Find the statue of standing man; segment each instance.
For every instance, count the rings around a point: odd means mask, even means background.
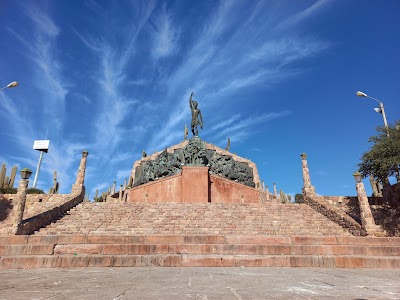
[[[198,105],[197,101],[193,100],[192,97],[194,94],[194,92],[192,92],[190,97],[189,102],[191,110],[192,115],[191,126],[192,132],[194,136],[198,136],[198,126],[199,124],[202,130],[203,125],[203,121],[202,116],[200,109],[196,108],[198,107]]]

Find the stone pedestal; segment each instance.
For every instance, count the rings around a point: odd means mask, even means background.
[[[26,198],[26,189],[27,191],[29,181],[25,179],[21,179],[18,190],[16,196],[15,203],[13,207],[13,218],[12,223],[11,234],[20,234],[20,227],[22,223],[24,211],[25,210]]]
[[[381,231],[380,227],[375,224],[374,220],[366,194],[364,186],[362,182],[358,183],[356,183],[356,188],[359,202],[360,212],[360,217],[363,229],[367,232],[368,235],[374,235],[374,233]]]
[[[86,165],[88,153],[87,151],[83,151],[77,176],[75,184],[73,184],[72,189],[72,194],[78,195],[84,192],[84,181],[85,177]]]
[[[301,154],[302,164],[303,184],[303,186],[302,191],[304,196],[314,196],[316,195],[314,186],[312,186],[310,177],[309,172],[307,161],[307,156],[306,152]]]
[[[208,202],[209,200],[210,189],[209,184],[209,172],[208,174],[209,167],[203,166],[182,166],[182,179],[181,183],[182,197],[182,202],[197,202],[195,203],[204,202]]]

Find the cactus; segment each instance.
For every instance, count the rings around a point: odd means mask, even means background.
[[[6,176],[4,182],[4,188],[8,188],[9,182],[9,178],[10,177]]]
[[[230,139],[228,136],[228,143],[227,141],[226,151],[229,151],[230,149]]]
[[[4,188],[4,182],[6,171],[6,166],[3,162],[0,173],[0,188]]]
[[[101,198],[100,202],[106,202],[107,196],[108,195],[107,192],[103,192]]]
[[[10,177],[9,188],[13,188],[15,180],[15,178],[17,170],[17,166],[14,166],[12,169]]]
[[[99,198],[98,197],[98,190],[96,189],[95,195],[95,199]]]
[[[54,193],[57,194],[58,194],[59,183],[57,181],[57,171],[54,171],[53,179],[54,183]]]
[[[282,203],[287,203],[288,201],[287,195],[282,191],[282,188],[279,193],[280,195],[280,199]]]
[[[49,189],[49,194],[58,194],[59,187],[59,183],[57,181],[57,171],[54,171],[53,180],[53,187]]]

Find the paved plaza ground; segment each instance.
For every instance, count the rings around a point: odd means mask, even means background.
[[[8,270],[0,271],[0,299],[94,299],[98,300],[103,299],[214,299],[218,300],[227,299],[239,300],[254,299],[400,299],[400,270],[364,269],[279,268],[278,268],[84,268],[80,269],[45,269],[23,270]]]

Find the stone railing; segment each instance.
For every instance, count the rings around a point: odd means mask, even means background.
[[[19,229],[17,234],[27,235],[32,234],[37,230],[49,224],[58,217],[63,215],[69,210],[84,200],[85,190],[83,190],[81,194],[76,196],[71,194],[66,201],[57,204],[47,210],[37,214],[27,219],[24,219]]]
[[[366,232],[362,229],[361,225],[352,218],[341,209],[332,205],[328,203],[322,197],[312,196],[314,197],[308,196],[304,196],[304,202],[318,212],[322,214],[330,220],[338,224],[355,236],[365,236]]]

